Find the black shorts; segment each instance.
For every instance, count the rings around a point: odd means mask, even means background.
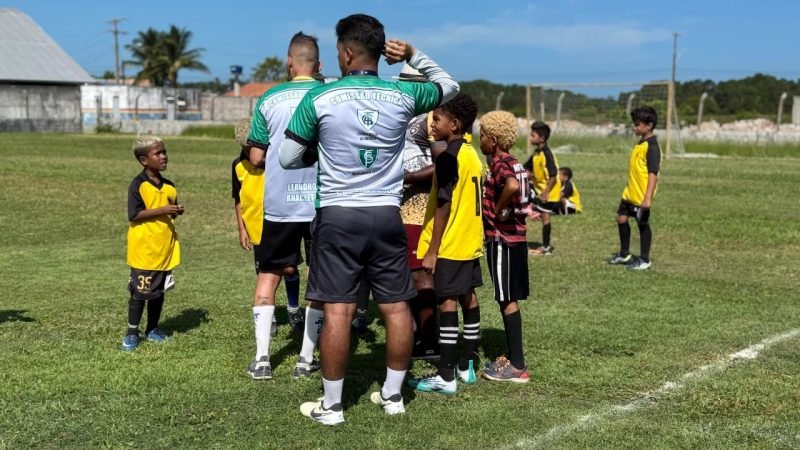
[[[561,215],[570,215],[575,214],[578,212],[573,203],[568,200],[565,200],[560,206],[559,210]]]
[[[306,258],[308,258],[311,237],[310,222],[275,222],[264,220],[260,245],[254,245],[255,268],[257,273],[285,269],[283,268],[300,265],[304,261],[301,251],[301,239],[305,245]]]
[[[369,281],[372,296],[377,303],[390,303],[408,300],[417,295],[407,261],[407,240],[398,206],[380,206],[359,208],[331,206],[319,209],[312,225],[312,240],[309,277],[306,298],[315,301],[339,303],[356,303],[363,273]]]
[[[438,258],[434,275],[434,288],[437,298],[460,296],[468,294],[473,289],[483,284],[479,259],[463,261]]]
[[[631,203],[625,200],[621,200],[620,204],[617,211],[617,215],[622,216],[635,217],[638,224],[644,225],[648,224],[651,210],[650,208],[642,208]]]
[[[486,242],[486,255],[489,273],[494,285],[495,300],[501,303],[511,301],[518,301],[527,299],[529,292],[528,254],[527,245],[523,243],[509,245],[500,241]]]
[[[540,197],[532,197],[532,203],[535,209],[543,213],[554,214],[558,214],[561,209],[561,205],[559,201],[553,202],[546,202],[542,201]]]
[[[142,301],[151,300],[159,297],[163,295],[165,291],[173,288],[175,283],[171,271],[158,271],[142,270],[131,268],[131,271],[128,288],[131,294],[133,300]]]

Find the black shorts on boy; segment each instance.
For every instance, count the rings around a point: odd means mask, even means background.
[[[131,268],[131,271],[128,288],[134,301],[146,301],[155,299],[164,295],[165,291],[172,289],[175,283],[171,271],[142,270]]]
[[[639,224],[644,225],[649,222],[650,212],[650,208],[642,208],[631,203],[625,200],[621,200],[620,204],[617,211],[617,215],[622,216],[626,216],[635,218]]]
[[[483,285],[482,276],[479,259],[461,261],[438,258],[434,275],[434,285],[437,298],[450,297],[454,297],[469,294],[472,289]]]
[[[526,243],[511,245],[498,240],[486,243],[486,255],[488,268],[494,287],[495,300],[500,303],[511,301],[526,300],[529,295],[528,262],[528,252]]]
[[[298,266],[304,261],[301,251],[301,240],[303,241],[306,257],[308,258],[311,245],[311,224],[307,222],[274,222],[265,220],[262,229],[262,235],[260,245],[254,245],[255,268],[257,273],[284,269],[285,267]]]
[[[407,240],[398,206],[376,206],[359,208],[335,206],[319,208],[311,227],[312,239],[310,262],[311,268],[306,296],[309,300],[338,303],[356,303],[363,272],[369,281],[373,299],[378,303],[392,303],[409,300],[417,295],[407,261]]]

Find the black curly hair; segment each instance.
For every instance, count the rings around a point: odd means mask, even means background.
[[[459,92],[454,98],[439,107],[442,112],[459,121],[461,126],[460,133],[471,132],[475,120],[477,116],[478,109],[477,104],[469,95]]]

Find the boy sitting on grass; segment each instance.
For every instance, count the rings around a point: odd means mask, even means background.
[[[572,179],[573,175],[571,168],[567,167],[563,167],[559,169],[559,180],[562,186],[561,191],[560,204],[561,202],[561,212],[563,215],[567,215],[579,213],[583,211],[580,194]]]

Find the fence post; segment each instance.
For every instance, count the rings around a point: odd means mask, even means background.
[[[781,94],[779,102],[778,113],[777,117],[776,130],[779,130],[781,125],[784,105],[785,99],[787,98],[788,94],[789,93],[785,92]]]
[[[501,108],[501,102],[504,95],[504,91],[501,91],[496,98],[495,110],[500,110]]]
[[[628,97],[628,98],[626,106],[626,118],[629,118],[631,113],[632,109],[633,102],[636,96],[636,93],[631,93]]]
[[[530,128],[531,122],[531,86],[529,83],[526,87],[526,130]],[[531,153],[531,148],[530,139],[526,139],[526,153],[529,154]]]
[[[667,117],[666,126],[667,139],[666,142],[666,156],[667,158],[671,157],[672,131],[673,131],[673,119],[672,121],[675,98],[675,86],[674,82],[670,81],[668,83]]]
[[[565,96],[565,92],[561,92],[561,93],[558,98],[557,102],[556,117],[556,127],[559,127],[561,119],[562,109],[563,100]]]
[[[543,121],[544,123],[545,119],[545,103],[546,102],[542,101],[540,103],[540,116],[539,120]]]
[[[697,124],[698,128],[700,126],[702,122],[704,109],[704,105],[705,101],[708,96],[708,92],[704,92],[701,96],[699,101],[698,110],[697,120]]]

